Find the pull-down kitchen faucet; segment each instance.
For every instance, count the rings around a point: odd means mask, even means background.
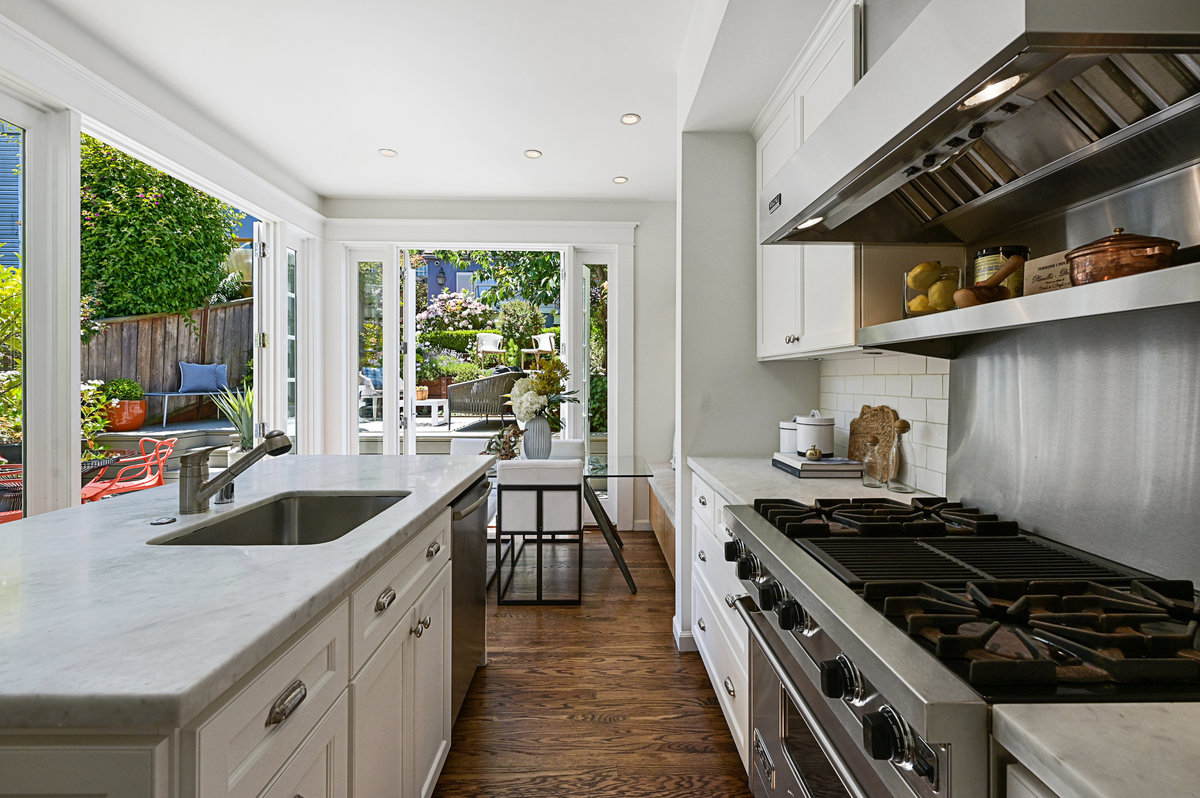
[[[292,443],[283,431],[273,430],[266,433],[263,441],[211,480],[207,480],[209,473],[208,457],[221,446],[204,447],[180,456],[180,514],[195,514],[209,510],[209,499],[220,491],[217,503],[227,503],[233,500],[233,480],[266,455],[275,456],[291,451]]]

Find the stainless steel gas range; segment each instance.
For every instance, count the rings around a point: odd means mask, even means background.
[[[990,788],[989,707],[997,702],[1200,700],[1200,652],[1195,651],[1198,611],[1191,583],[1165,580],[1021,532],[1016,524],[942,499],[922,498],[905,505],[891,500],[820,500],[808,506],[789,500],[758,500],[754,506],[729,506],[732,535],[725,552],[746,591],[734,604],[750,632],[750,782],[755,797],[793,796],[809,798],[908,796],[986,797]]]

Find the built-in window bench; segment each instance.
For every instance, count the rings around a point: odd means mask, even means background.
[[[649,464],[653,475],[649,482],[650,522],[673,578],[675,574],[675,558],[676,474],[669,462]]]

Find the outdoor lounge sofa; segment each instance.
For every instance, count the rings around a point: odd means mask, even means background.
[[[506,406],[508,401],[506,395],[510,393],[514,383],[525,375],[519,371],[509,371],[469,381],[453,383],[447,387],[448,413],[449,424],[452,428],[454,414],[482,416],[486,419],[493,415],[497,416],[503,421],[505,415],[511,412]]]

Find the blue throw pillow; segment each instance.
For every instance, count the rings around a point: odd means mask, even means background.
[[[179,393],[189,393],[216,392],[223,389],[228,389],[226,364],[215,364],[209,365],[181,362],[179,364],[181,375]]]
[[[379,389],[383,388],[382,381],[382,367],[364,367],[362,370],[363,375],[370,380],[374,388]]]

